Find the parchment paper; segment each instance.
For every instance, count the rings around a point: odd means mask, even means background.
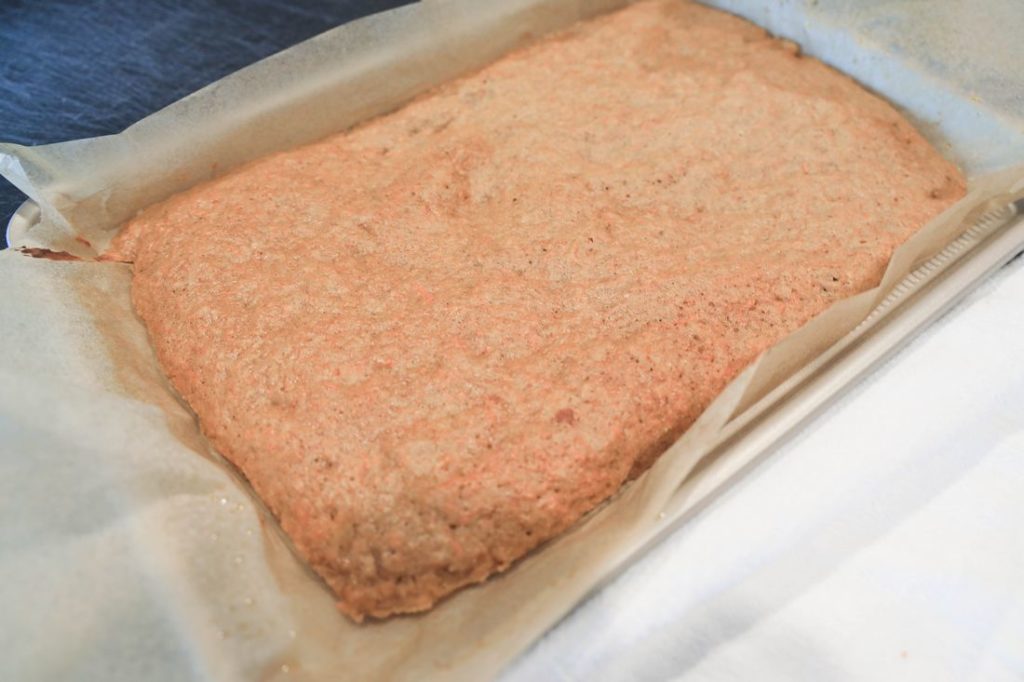
[[[168,388],[129,301],[130,270],[121,264],[35,260],[12,251],[0,254],[0,317],[7,353],[0,362],[0,424],[3,429],[3,512],[10,515],[33,511],[23,530],[4,540],[0,569],[10,616],[23,623],[19,647],[62,640],[62,655],[41,656],[36,664],[55,678],[94,662],[107,679],[177,678],[184,660],[197,675],[214,679],[486,679],[558,619],[643,543],[690,508],[674,496],[730,419],[853,328],[904,275],[950,240],[984,207],[1021,190],[1021,169],[972,179],[971,195],[925,227],[895,254],[880,287],[840,302],[770,351],[739,376],[648,473],[579,525],[483,585],[464,590],[424,615],[356,626],[335,611],[330,593],[290,552],[276,525],[235,474],[208,449],[191,415]],[[528,38],[621,3],[527,0],[484,2],[437,0],[393,11],[339,28],[218,82],[114,136],[29,149],[0,145],[0,170],[42,205],[43,218],[23,243],[90,256],[102,250],[123,220],[153,202],[257,156],[306,142],[392,108],[429,86],[488,61]],[[20,595],[15,588],[42,570],[51,572],[55,595]],[[97,658],[95,640],[126,642]],[[52,611],[85,614],[85,620],[46,619]],[[175,636],[185,649],[166,645]],[[151,646],[137,646],[151,632]]]

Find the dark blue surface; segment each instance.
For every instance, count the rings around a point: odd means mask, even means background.
[[[351,19],[407,3],[402,0],[345,1],[333,0],[0,0],[0,140],[35,145],[117,132],[150,113],[246,65]],[[0,178],[0,226],[6,227],[7,220],[25,198],[18,190]]]

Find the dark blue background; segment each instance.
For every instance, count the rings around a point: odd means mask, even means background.
[[[117,132],[150,113],[246,65],[351,19],[407,3],[401,0],[0,0],[0,140],[35,145]],[[7,220],[25,198],[16,188],[0,178],[0,236],[5,233]]]

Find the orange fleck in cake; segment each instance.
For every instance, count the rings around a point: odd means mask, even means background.
[[[894,109],[847,78],[736,17],[677,0],[645,1],[533,44],[382,117],[309,146],[271,156],[150,208],[126,226],[112,254],[134,262],[133,299],[170,381],[194,410],[211,443],[243,472],[311,566],[336,593],[341,610],[355,619],[424,610],[459,587],[483,580],[565,529],[647,467],[754,357],[836,300],[875,285],[893,249],[964,193],[963,178]]]

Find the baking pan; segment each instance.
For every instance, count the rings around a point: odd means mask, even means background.
[[[471,634],[487,639],[487,644],[459,649],[440,657],[435,653],[411,650],[402,674],[447,671],[456,677],[472,678],[492,673],[566,612],[569,607],[674,530],[751,469],[777,445],[959,299],[993,270],[1024,250],[1024,223],[1021,218],[1024,169],[991,176],[985,174],[1011,163],[1024,161],[1024,135],[1015,108],[1022,86],[1006,92],[1005,81],[979,77],[1005,65],[1005,79],[1017,78],[1011,64],[972,65],[940,38],[955,3],[935,3],[932,14],[917,16],[886,2],[769,4],[726,0],[709,3],[747,17],[788,38],[892,100],[915,120],[929,139],[959,162],[981,189],[964,201],[943,247],[912,264],[861,323],[779,382],[766,381],[734,406],[695,466],[659,511],[659,519],[644,532],[625,542],[615,558],[604,563],[599,580],[588,578],[568,591],[565,601],[516,625],[514,633],[500,625]],[[411,46],[430,39],[429,27],[452,15],[463,32],[439,31],[451,44],[424,46],[424,54],[454,53],[456,44],[482,43],[481,36],[503,35],[492,47],[499,52],[521,41],[530,27],[559,25],[618,4],[522,0],[501,4],[438,0],[400,9],[335,31],[240,73],[224,87],[206,90],[180,104],[181,121],[208,120],[211,127],[232,125],[251,137],[252,121],[267,123],[294,117],[280,100],[269,114],[259,110],[246,120],[225,112],[226,97],[241,97],[239,86],[253,81],[267,64],[305,64],[304,59],[319,60],[326,72],[332,59],[358,63],[364,56],[386,61],[381,45],[404,36]],[[0,155],[20,159],[20,165],[7,164],[7,172],[40,201],[23,204],[7,226],[10,245],[72,250],[88,257],[90,247],[72,241],[60,223],[75,223],[81,205],[106,217],[91,224],[86,235],[96,244],[116,226],[109,217],[131,215],[129,203],[112,190],[105,194],[90,185],[81,190],[46,175],[52,167],[33,163],[35,155],[7,146]],[[230,163],[215,169],[202,157],[165,188],[175,191],[247,160],[250,150],[226,147]],[[382,99],[352,110],[357,120],[387,108]],[[177,148],[154,146],[154,161],[179,158]],[[302,142],[308,138],[285,135],[258,152]],[[278,673],[298,659],[305,654],[289,653],[290,659],[273,658]],[[893,37],[912,34],[924,37],[906,45]],[[415,83],[392,97],[406,97],[418,87]],[[339,57],[326,48],[350,45]],[[308,104],[313,95],[299,93],[294,99]],[[484,22],[484,4],[497,19]],[[436,78],[453,74],[444,68],[435,69]],[[96,174],[103,178],[109,167],[100,165]],[[466,64],[452,57],[451,70]],[[144,121],[131,134],[147,132]],[[515,25],[504,34],[494,26]],[[344,82],[330,93],[345,92]]]
[[[39,206],[34,202],[29,200],[22,203],[10,218],[6,228],[6,239],[8,246],[23,245],[28,244],[28,234],[33,225],[37,223],[40,217]]]

